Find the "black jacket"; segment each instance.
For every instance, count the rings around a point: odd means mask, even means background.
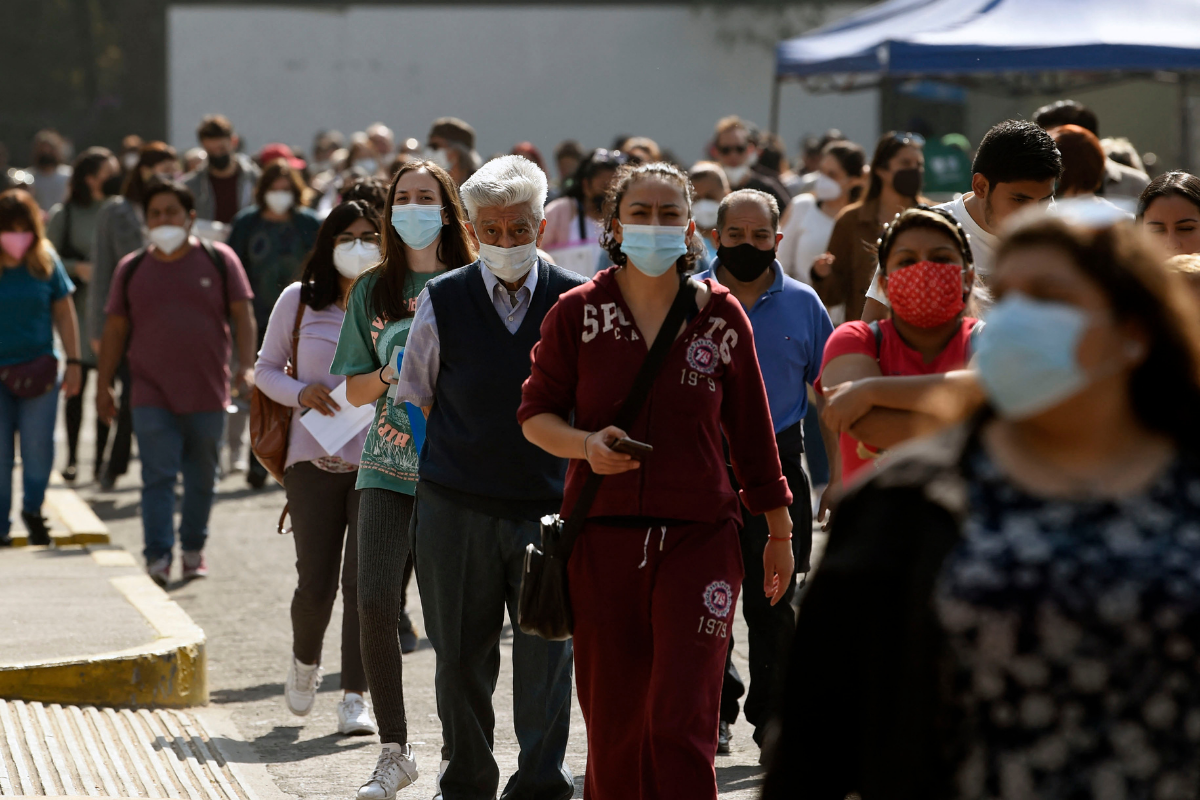
[[[764,788],[764,799],[842,800],[852,791],[865,799],[933,800],[953,795],[953,775],[960,755],[956,748],[957,719],[950,698],[952,663],[931,601],[940,567],[959,539],[967,510],[968,488],[961,469],[965,456],[975,448],[981,420],[896,451],[880,473],[845,497],[837,510],[825,554],[802,602],[787,679],[780,736]]]

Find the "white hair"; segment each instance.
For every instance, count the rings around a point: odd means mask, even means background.
[[[548,188],[546,176],[538,166],[526,158],[516,155],[504,155],[486,163],[460,186],[460,190],[463,202],[470,220],[475,221],[480,207],[505,207],[529,205],[538,223],[544,218],[544,209]]]

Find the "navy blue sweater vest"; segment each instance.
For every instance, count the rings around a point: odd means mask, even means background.
[[[581,276],[538,260],[538,278],[529,309],[515,335],[507,330],[495,309],[483,281],[480,261],[445,274],[427,283],[440,339],[440,367],[419,470],[420,479],[458,494],[463,501],[486,513],[507,518],[532,519],[558,511],[562,499],[566,462],[527,442],[516,419],[524,382],[531,373],[530,350],[539,339],[542,320],[561,294],[585,281]]]

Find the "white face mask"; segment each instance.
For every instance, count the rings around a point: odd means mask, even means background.
[[[265,193],[264,198],[266,204],[271,211],[276,214],[282,214],[288,211],[294,205],[295,199],[291,190],[273,190]]]
[[[837,181],[822,173],[816,173],[814,185],[814,195],[818,201],[829,201],[837,199],[842,195],[842,187]]]
[[[730,183],[731,187],[738,187],[750,172],[751,165],[749,159],[745,163],[737,167],[725,166],[724,170]]]
[[[513,283],[519,280],[529,272],[536,262],[537,258],[536,238],[529,244],[506,248],[479,243],[479,253],[482,263],[488,269],[502,282]]]
[[[370,175],[374,175],[378,169],[378,164],[376,160],[371,158],[367,158],[356,161],[353,166],[363,169]]]
[[[343,276],[349,279],[357,278],[364,271],[380,261],[380,246],[365,243],[360,240],[335,245],[333,252],[333,261],[336,269]]]
[[[693,218],[699,228],[710,230],[716,228],[719,206],[719,201],[708,199],[698,199],[693,204]]]
[[[126,170],[132,170],[137,166],[139,159],[139,153],[136,151],[126,152],[122,157],[122,162]]]
[[[148,230],[148,237],[152,244],[164,255],[170,255],[177,251],[187,240],[188,232],[185,227],[170,225],[161,225]]]
[[[434,163],[443,169],[449,171],[451,168],[449,157],[444,148],[433,148],[426,146],[421,153],[423,159]]]

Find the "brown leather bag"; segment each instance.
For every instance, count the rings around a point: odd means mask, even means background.
[[[255,386],[250,397],[250,420],[249,427],[252,452],[271,476],[282,485],[284,481],[284,469],[286,462],[290,428],[294,409],[276,402]],[[285,368],[285,373],[294,378],[297,373],[297,353],[301,322],[305,307],[305,303],[299,302],[292,332],[292,355]]]

